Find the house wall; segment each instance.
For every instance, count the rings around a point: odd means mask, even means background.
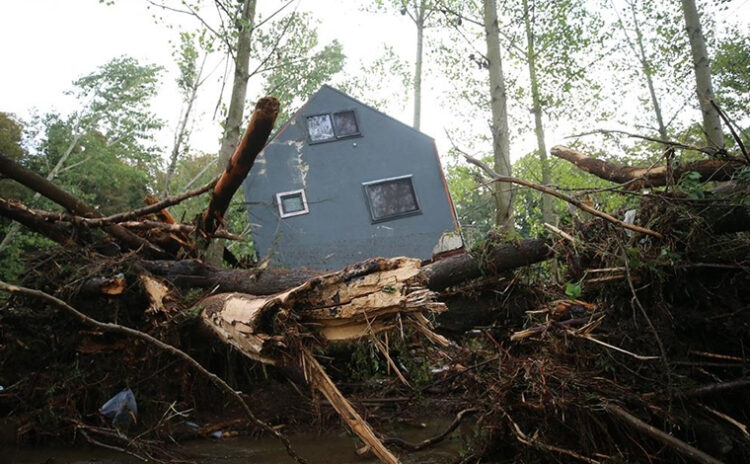
[[[265,258],[270,252],[272,264],[287,267],[306,267],[332,270],[374,256],[407,256],[428,259],[443,233],[457,230],[457,226],[446,190],[433,139],[325,85],[290,121],[274,138],[259,156],[244,185],[254,240],[260,256]],[[361,183],[411,174],[420,210],[418,214],[373,223]],[[314,144],[307,143],[306,116],[352,109],[356,112],[361,136]],[[305,189],[310,213],[281,219],[276,202],[276,193]]]

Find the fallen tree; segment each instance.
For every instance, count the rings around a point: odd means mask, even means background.
[[[738,158],[734,159],[709,159],[671,166],[666,165],[643,167],[632,167],[589,157],[574,149],[558,145],[549,150],[552,155],[570,162],[580,169],[605,180],[621,184],[629,190],[638,190],[648,187],[657,187],[664,186],[671,182],[677,182],[686,172],[696,172],[700,175],[699,182],[720,181],[729,181],[737,169],[745,165],[745,161]]]

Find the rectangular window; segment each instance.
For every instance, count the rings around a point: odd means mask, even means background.
[[[277,205],[278,205],[280,217],[285,218],[309,213],[308,203],[307,203],[304,190],[296,190],[294,191],[282,192],[276,194]]]
[[[333,114],[336,135],[340,138],[352,136],[360,134],[355,114],[353,110],[337,112]]]
[[[318,142],[330,140],[335,138],[333,126],[330,114],[321,114],[323,115],[308,116],[307,119],[308,133],[311,142]]]
[[[360,135],[358,124],[354,110],[347,110],[328,114],[324,114],[309,116],[306,117],[309,142],[314,143],[325,142]]]
[[[363,183],[364,192],[369,206],[372,220],[377,222],[402,216],[414,214],[419,212],[419,207],[412,181],[412,175],[392,178]]]

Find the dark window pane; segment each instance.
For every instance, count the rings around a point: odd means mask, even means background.
[[[311,116],[307,118],[308,131],[310,139],[312,142],[328,140],[335,137],[330,115],[326,114],[321,115]]]
[[[414,190],[412,184],[411,178],[401,178],[370,184],[366,184],[365,189],[370,206],[373,220],[379,220],[394,216],[401,215],[419,210]]]
[[[360,134],[354,111],[345,111],[343,112],[335,113],[333,114],[337,137],[343,137]]]
[[[281,198],[282,205],[282,209],[285,214],[302,211],[305,209],[304,204],[301,193],[296,193]]]

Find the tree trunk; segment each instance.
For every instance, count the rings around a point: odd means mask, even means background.
[[[535,120],[535,132],[537,140],[538,154],[541,166],[542,184],[548,187],[551,183],[551,171],[546,147],[542,115],[541,99],[537,74],[535,44],[531,24],[528,4],[528,0],[523,0],[524,18],[525,31],[527,40],[527,61],[531,87],[532,105],[532,110]],[[543,222],[554,225],[555,221],[553,215],[551,198],[547,195],[542,195],[542,210]]]
[[[668,140],[668,134],[664,123],[660,104],[656,92],[652,76],[651,66],[647,57],[643,42],[643,38],[636,12],[635,3],[630,4],[636,35],[636,41],[638,48],[635,52],[639,54],[639,60],[641,63],[642,70],[646,79],[647,86],[657,122],[658,127],[658,131],[662,140]]]
[[[174,174],[182,147],[186,142],[187,136],[187,125],[189,121],[193,105],[197,97],[197,91],[201,84],[201,79],[204,67],[208,54],[207,52],[203,57],[200,68],[190,89],[190,93],[187,98],[186,105],[179,124],[179,127],[175,135],[175,140],[170,157],[170,163],[167,170],[165,182],[162,194],[162,198],[166,198],[169,194],[169,190],[172,178]]]
[[[490,98],[492,115],[492,131],[494,162],[494,169],[498,174],[509,177],[512,175],[509,151],[509,133],[506,90],[505,86],[499,40],[499,27],[495,0],[485,0],[484,7],[484,24],[486,36],[487,56],[489,63]],[[511,184],[494,183],[494,193],[496,209],[495,225],[505,231],[512,231],[514,227],[512,204],[513,193]]]
[[[420,130],[421,112],[422,71],[423,57],[423,38],[425,18],[425,0],[421,0],[416,6],[416,12],[415,21],[417,32],[417,41],[415,65],[414,88],[414,117],[413,126],[416,130]]]
[[[271,268],[258,272],[253,270],[231,269],[218,269],[194,260],[168,261],[141,261],[148,271],[165,279],[180,287],[193,288],[215,288],[219,292],[239,292],[257,295],[267,295],[282,292],[299,285],[314,277],[321,275],[323,271],[302,268],[296,269]],[[424,266],[421,270],[427,279],[426,285],[430,290],[438,291],[481,276],[505,272],[551,258],[552,252],[547,241],[542,239],[525,239],[515,243],[508,243],[497,246],[479,256],[467,253],[446,258]]]
[[[92,218],[101,217],[100,213],[96,210],[36,173],[21,166],[7,156],[0,154],[0,173],[5,175],[62,206],[69,212],[75,215]],[[117,239],[128,248],[136,250],[143,248],[148,253],[154,256],[164,257],[165,253],[157,247],[120,226],[113,224],[104,227],[105,231]]]
[[[239,142],[242,132],[242,123],[249,76],[249,61],[251,50],[251,39],[255,20],[256,0],[244,0],[241,17],[237,19],[237,29],[238,33],[236,50],[234,55],[235,67],[232,91],[220,149],[217,173],[221,174],[227,165]],[[210,262],[217,265],[221,263],[223,248],[223,240],[215,240],[208,251],[206,258]]]
[[[711,103],[715,98],[712,86],[710,63],[703,33],[701,27],[699,15],[696,7],[695,0],[682,0],[682,6],[686,25],[686,29],[690,42],[696,81],[696,91],[703,118],[703,128],[705,132],[707,145],[719,149],[724,148],[724,138],[721,126],[720,116]]]

